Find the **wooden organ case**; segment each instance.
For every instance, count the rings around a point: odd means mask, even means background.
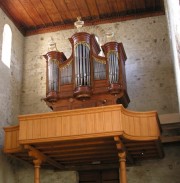
[[[65,110],[109,105],[116,104],[123,104],[124,107],[127,107],[130,101],[128,96],[127,91],[125,68],[125,62],[127,58],[125,53],[124,48],[122,43],[113,42],[109,42],[100,47],[96,39],[95,35],[84,32],[78,32],[73,35],[69,40],[72,46],[72,52],[71,57],[67,59],[63,53],[56,50],[50,51],[44,55],[47,63],[47,87],[46,98],[44,99],[49,107],[54,111]],[[105,56],[100,56],[101,47]]]

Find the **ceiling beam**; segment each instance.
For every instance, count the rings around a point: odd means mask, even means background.
[[[143,13],[135,15],[131,15],[115,17],[111,17],[102,19],[90,20],[85,22],[85,26],[89,26],[103,24],[109,23],[120,22],[130,20],[144,18],[158,16],[164,15],[166,13],[163,11],[158,11],[160,12],[148,13]],[[74,29],[74,23],[72,22],[68,24],[61,24],[53,26],[49,26],[41,28],[34,30],[35,29],[28,30],[25,35],[26,36],[28,36],[37,34],[41,34],[49,32],[54,32],[62,30],[73,29]]]
[[[36,149],[33,147],[29,145],[24,145],[24,148],[28,150],[29,152],[29,156],[31,156],[37,159],[41,159],[43,161],[47,162],[51,165],[59,169],[65,168],[64,167],[64,165],[63,165],[59,163],[58,163],[52,159],[48,157],[41,152]]]

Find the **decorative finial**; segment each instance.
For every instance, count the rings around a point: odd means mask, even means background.
[[[78,18],[77,16],[77,20],[78,21],[74,22],[74,25],[77,29],[79,33],[80,30],[83,26],[84,25],[84,21],[82,21],[80,15]]]
[[[106,36],[107,41],[112,41],[114,37],[114,32],[108,32],[107,31]]]
[[[51,37],[48,43],[48,51],[57,51],[56,43],[54,41],[53,37]]]

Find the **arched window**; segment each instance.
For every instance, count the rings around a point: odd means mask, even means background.
[[[1,59],[4,64],[8,67],[10,68],[11,54],[11,50],[12,36],[12,32],[10,27],[7,23],[6,25],[5,23],[3,33],[2,48],[2,57]]]

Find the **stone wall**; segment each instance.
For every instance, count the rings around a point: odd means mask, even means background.
[[[128,89],[129,96],[131,101],[128,109],[139,111],[156,110],[161,114],[172,113],[178,111],[177,96],[174,75],[169,46],[169,41],[167,29],[166,16],[160,16],[158,17],[146,18],[135,20],[95,26],[85,27],[84,26],[83,31],[96,34],[99,38],[100,44],[104,44],[106,40],[105,37],[105,33],[112,31],[115,33],[114,39],[123,43],[127,54],[126,68]],[[42,55],[47,52],[49,37],[53,37],[57,44],[59,51],[64,52],[67,57],[69,57],[71,53],[71,46],[68,40],[75,32],[75,29],[55,32],[32,36],[25,38],[26,43],[25,48],[24,77],[22,96],[22,101],[21,110],[22,114],[35,113],[50,111],[41,99],[41,98],[45,97],[45,91],[46,65],[45,60]]]
[[[78,183],[78,173],[75,171],[58,171],[41,169],[40,173],[40,177],[41,183],[50,183],[48,182],[55,183]],[[16,183],[33,183],[34,181],[34,170],[33,166],[19,161],[20,162],[16,162],[15,167],[18,171],[16,171]]]
[[[1,152],[2,150],[3,143],[4,139],[4,136],[3,127],[16,124],[18,122],[17,117],[19,113],[20,97],[21,92],[22,70],[23,54],[24,38],[22,35],[0,8],[0,103],[1,101],[0,110],[0,150]],[[11,60],[11,64],[9,69],[1,60],[2,48],[3,30],[5,24],[9,24],[11,28],[12,32],[12,37]],[[14,172],[13,168],[7,158],[0,152],[0,179],[0,183],[13,183],[14,181]]]
[[[165,154],[165,155],[164,159],[150,160],[142,162],[141,163],[141,164],[136,166],[127,168],[127,171],[128,183],[170,183],[168,182],[175,183],[179,183],[180,177],[179,171],[180,169],[180,158],[179,154],[180,148],[180,144],[176,143],[178,144],[173,144],[164,146]]]

